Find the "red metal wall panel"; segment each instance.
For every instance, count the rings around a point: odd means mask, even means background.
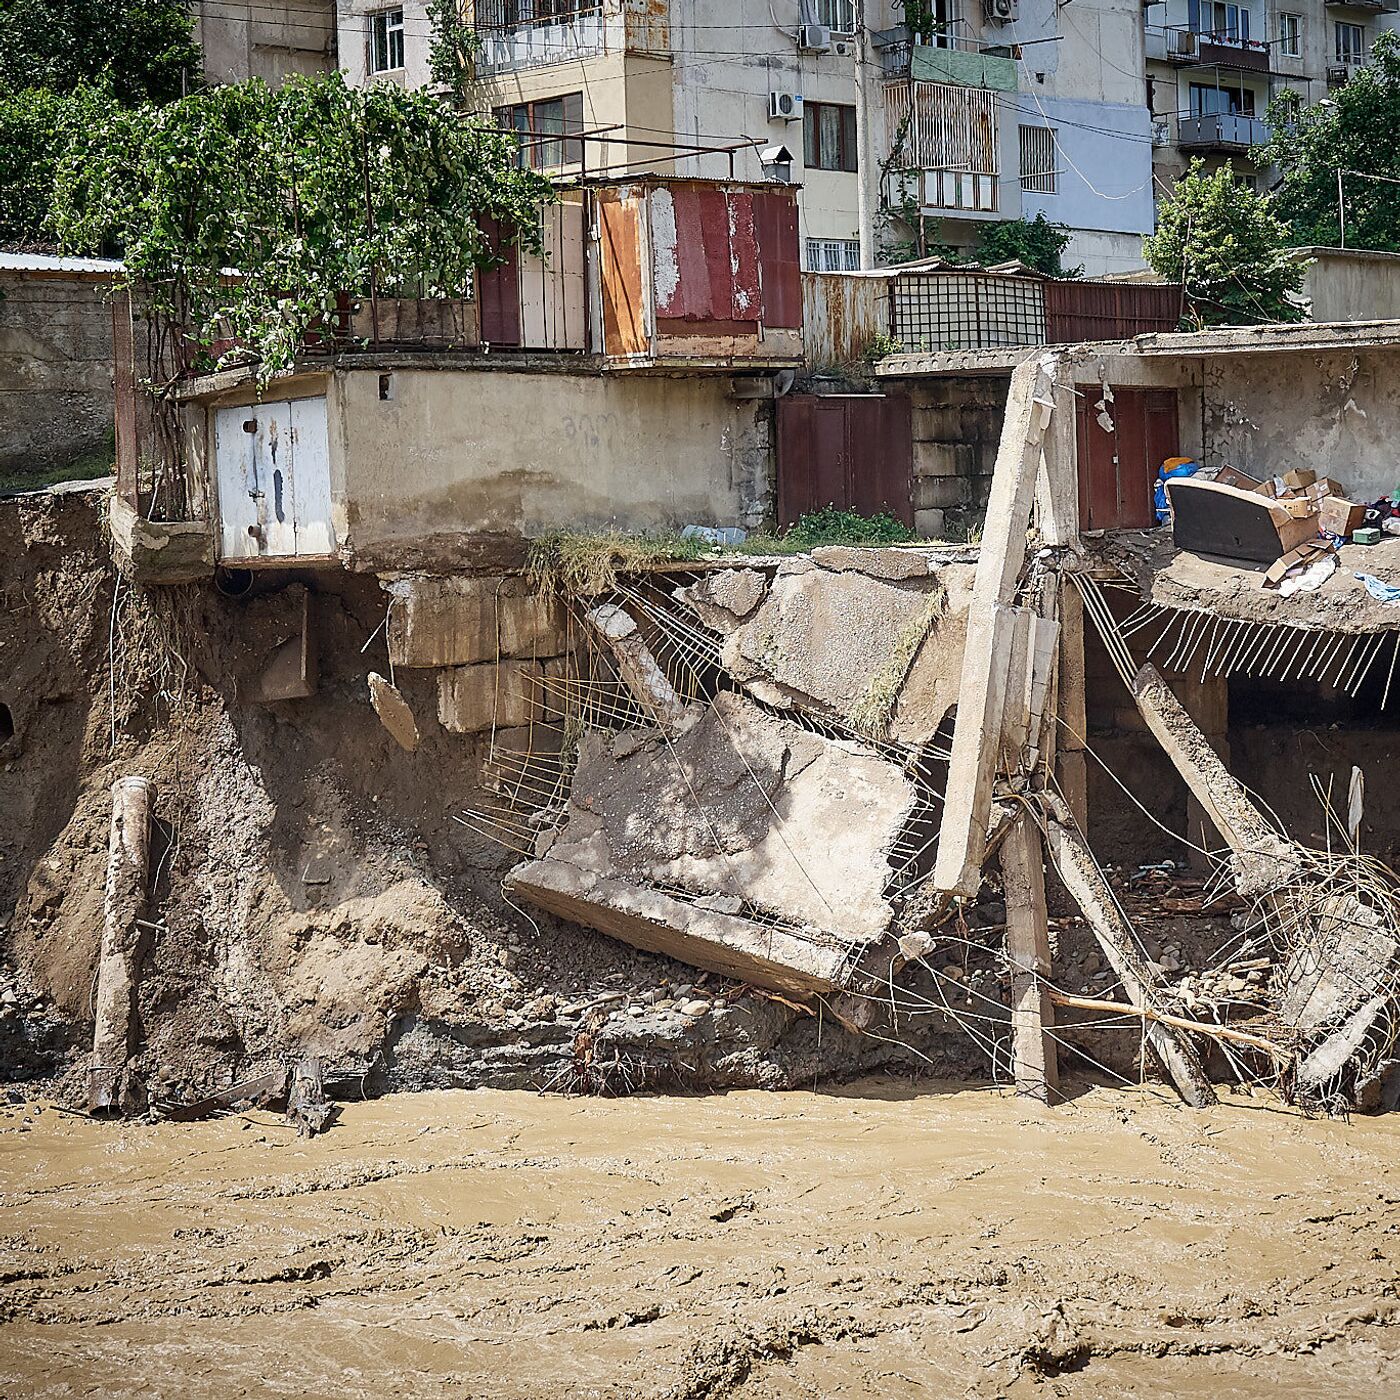
[[[484,219],[481,226],[488,246],[502,261],[477,273],[476,291],[479,308],[479,333],[482,343],[514,347],[520,343],[521,326],[518,255],[514,244],[503,245],[496,220]]]
[[[657,316],[671,334],[750,335],[760,316],[759,262],[753,200],[748,191],[729,191],[717,186],[676,183],[656,192],[654,199],[669,197],[675,225],[674,247],[664,218],[653,218]]]
[[[1154,524],[1153,491],[1158,469],[1166,458],[1180,453],[1177,391],[1114,388],[1114,402],[1107,407],[1114,429],[1107,432],[1100,424],[1091,396],[1079,398],[1077,416],[1079,499],[1082,529],[1146,528]]]
[[[1127,283],[1047,280],[1044,284],[1047,341],[1053,344],[1092,340],[1118,339],[1176,329],[1181,316],[1182,287],[1172,284]]]
[[[862,396],[787,395],[777,401],[778,522],[781,528],[793,524],[801,515],[832,506],[869,515],[887,511],[910,526],[913,522],[911,405],[907,395]]]
[[[803,325],[802,290],[796,196],[790,192],[759,192],[753,196],[761,289],[763,322],[770,327],[797,329]]]
[[[734,321],[758,324],[761,312],[759,261],[753,195],[748,191],[728,191],[725,196],[728,261],[726,285],[729,294],[731,317]]]

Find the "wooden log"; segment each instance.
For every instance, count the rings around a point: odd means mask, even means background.
[[[1136,1006],[1104,999],[1078,996],[1051,989],[1047,995],[1054,1004],[1072,1008],[1119,1015],[1133,1015],[1184,1030],[1248,1046],[1268,1053],[1279,1062],[1285,1062],[1291,1057],[1284,1048],[1264,1038],[1234,1028],[1189,1019],[1144,1006]]]
[[[1162,1009],[1156,998],[1157,982],[1133,942],[1132,931],[1087,847],[1069,823],[1069,815],[1053,797],[1046,801],[1053,814],[1046,826],[1047,845],[1061,880],[1078,904],[1133,1005],[1160,1013]],[[1147,1021],[1145,1036],[1186,1103],[1203,1108],[1219,1102],[1192,1045],[1157,1016]]]
[[[1025,555],[1043,439],[1052,411],[1050,376],[1057,361],[1050,355],[1024,362],[1013,373],[994,473],[968,617],[952,751],[932,884],[938,891],[964,897],[974,895],[980,882],[996,766],[1002,750],[1002,717],[1008,661],[1006,608],[1013,602]]]
[[[89,1070],[89,1112],[111,1114],[131,1105],[125,1070],[131,1053],[142,934],[140,920],[145,911],[147,892],[150,812],[154,789],[149,779],[130,775],[113,784],[108,868],[104,904],[104,921],[97,974],[93,1052]]]
[[[1052,1032],[1054,1016],[1048,990],[1051,967],[1041,833],[1033,821],[1024,814],[1011,828],[1002,843],[1000,857],[1007,911],[1007,953],[1011,969],[1010,981],[1013,1035],[1013,1070],[1017,1094],[1048,1104],[1058,1099],[1058,1067],[1056,1047]]]

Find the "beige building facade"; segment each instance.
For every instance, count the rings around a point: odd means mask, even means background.
[[[216,84],[236,83],[255,77],[275,86],[293,74],[309,75],[330,71],[336,67],[337,42],[334,3],[329,0],[191,0],[196,39],[203,51],[205,81]]]

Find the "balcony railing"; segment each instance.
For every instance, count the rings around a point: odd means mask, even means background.
[[[480,45],[476,69],[485,74],[546,65],[578,58],[605,54],[609,47],[608,23],[600,3],[571,6],[566,3],[551,6],[507,5],[498,0],[494,4],[479,7],[475,32]]]
[[[1146,26],[1145,31],[1146,58],[1185,66],[1216,65],[1255,71],[1267,71],[1269,67],[1269,46],[1261,41],[1237,38],[1226,31],[1198,32],[1182,26]]]
[[[1264,122],[1255,117],[1236,113],[1217,113],[1179,117],[1178,144],[1184,150],[1246,151],[1271,139],[1271,130]]]
[[[1330,8],[1335,8],[1357,10],[1372,13],[1393,13],[1400,12],[1400,0],[1325,0],[1325,4]]]

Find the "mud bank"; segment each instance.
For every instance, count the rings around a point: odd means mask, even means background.
[[[368,673],[393,670],[385,643],[386,594],[374,578],[342,573],[263,574],[238,597],[201,584],[142,590],[116,572],[103,531],[100,493],[42,494],[0,502],[0,940],[0,1081],[43,1079],[73,1103],[82,1099],[81,1064],[92,1043],[92,998],[101,927],[112,782],[131,773],[151,778],[156,794],[135,1070],[154,1102],[185,1102],[306,1054],[371,1090],[458,1087],[569,1087],[615,1093],[650,1087],[785,1086],[885,1069],[985,1074],[985,1060],[946,1016],[927,1019],[912,1037],[915,1049],[849,1034],[833,1023],[511,902],[500,883],[514,857],[453,818],[483,800],[483,765],[493,736],[453,733],[439,723],[432,673],[397,670],[398,684],[420,718],[421,743],[407,754],[382,726],[370,704]],[[252,698],[268,658],[305,611],[315,621],[319,678],[313,696],[262,704]]]
[[[652,1397],[933,1396],[1378,1397],[1399,1365],[1400,1130],[1390,1119],[1314,1122],[1242,1095],[1196,1114],[1151,1091],[1090,1090],[1053,1112],[998,1094],[865,1082],[839,1094],[737,1092],[704,1099],[572,1100],[487,1090],[406,1095],[347,1108],[337,1129],[308,1143],[265,1113],[194,1126],[98,1126],[46,1108],[12,1106],[0,1112],[0,1394],[19,1396],[335,1396]]]

